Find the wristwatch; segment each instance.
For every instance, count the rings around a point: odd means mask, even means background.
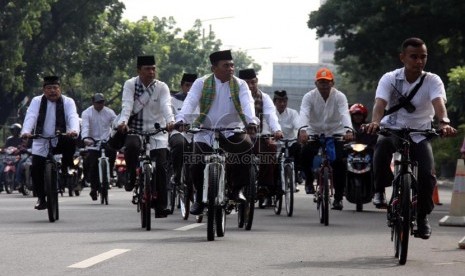
[[[439,123],[441,124],[448,125],[450,124],[450,119],[446,117],[445,117],[441,119]]]

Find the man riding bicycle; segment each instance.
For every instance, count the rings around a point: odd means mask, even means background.
[[[404,67],[387,73],[382,76],[378,84],[371,122],[363,127],[367,133],[375,134],[380,127],[396,128],[429,129],[434,116],[437,118],[443,136],[455,135],[456,131],[450,124],[445,106],[446,95],[443,83],[438,75],[423,71],[427,60],[427,48],[424,42],[418,38],[409,38],[402,43],[400,57]],[[413,142],[410,148],[412,161],[418,161],[417,216],[418,236],[424,239],[428,239],[432,231],[426,216],[435,208],[432,197],[436,179],[434,172],[434,162],[432,149],[430,141],[421,135],[411,136]],[[390,186],[394,177],[390,167],[392,156],[399,142],[398,138],[394,136],[379,136],[375,149],[374,158],[375,194],[373,202],[379,208],[386,206],[386,202],[384,188]],[[414,95],[409,101],[408,98],[410,94]],[[386,113],[385,108],[389,108]]]

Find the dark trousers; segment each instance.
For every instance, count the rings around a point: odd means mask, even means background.
[[[179,183],[180,181],[182,167],[183,163],[183,159],[184,155],[189,153],[191,150],[191,145],[184,136],[180,133],[175,133],[169,137],[170,154],[173,170],[175,183]]]
[[[99,186],[99,175],[98,160],[101,156],[101,154],[100,150],[90,150],[88,151],[87,162],[87,167],[89,170],[89,178],[91,185],[91,189],[94,190],[98,190]],[[113,169],[116,157],[116,151],[105,144],[104,146],[105,148],[105,155],[109,158],[110,176],[114,175],[113,174]]]
[[[36,155],[32,155],[31,173],[33,184],[34,190],[38,198],[45,199],[44,182],[45,167],[46,161],[46,157]],[[64,136],[58,138],[57,146],[52,150],[52,154],[62,154],[61,167],[61,172],[66,172],[68,168],[73,164],[73,156],[76,150],[76,140],[72,138]]]
[[[161,148],[159,149],[155,149],[150,151],[150,155],[151,159],[155,161],[156,165],[155,171],[155,175],[151,176],[154,181],[152,181],[152,191],[155,191],[157,196],[157,201],[156,210],[162,210],[166,209],[167,203],[167,190],[168,176],[167,171],[168,167],[168,163],[167,159],[168,155],[168,148]],[[139,164],[139,154],[141,150],[142,146],[142,142],[138,135],[127,135],[125,143],[125,151],[124,151],[127,170],[129,173],[129,177],[135,179],[136,175],[136,169]]]
[[[417,211],[419,215],[425,215],[431,213],[434,207],[432,196],[436,180],[434,172],[434,161],[432,149],[430,141],[425,139],[419,143],[411,143],[410,148],[410,153],[412,161],[417,161],[418,166],[417,189]],[[375,150],[373,163],[375,183],[375,191],[380,192],[384,192],[384,188],[390,186],[394,177],[390,167],[392,156],[396,149],[401,143],[398,138],[391,136],[388,137],[380,136],[375,147]]]
[[[233,193],[238,191],[250,181],[250,170],[251,162],[242,162],[246,159],[250,161],[250,158],[243,158],[244,155],[249,155],[253,147],[253,144],[250,138],[247,134],[235,134],[227,138],[220,134],[219,144],[221,149],[231,154],[231,158],[227,160],[232,160],[235,162],[230,162],[226,164],[226,169],[227,179],[232,181],[232,184],[228,184]],[[202,160],[199,162],[192,162],[190,169],[191,174],[194,186],[196,190],[196,201],[201,203],[203,190],[204,169],[206,165],[201,158],[195,158],[195,160]],[[194,145],[194,157],[200,156],[212,153],[213,149],[208,144],[197,142]]]
[[[274,190],[277,184],[276,178],[279,176],[275,175],[278,171],[276,167],[277,167],[277,162],[276,158],[277,146],[271,139],[265,138],[257,139],[254,145],[254,152],[259,158],[259,167],[257,179],[259,186],[264,186]]]
[[[334,193],[335,191],[334,198],[336,200],[342,200],[343,196],[344,189],[346,176],[346,165],[343,158],[344,154],[343,147],[343,143],[339,141],[335,141],[336,159],[331,164],[333,171],[333,177]],[[313,171],[313,161],[314,157],[318,154],[318,150],[320,147],[320,143],[317,141],[312,141],[302,146],[301,157],[302,170],[306,176],[306,185],[313,185],[314,178]]]
[[[297,142],[296,142],[292,144],[289,149],[289,155],[294,158],[294,169],[296,173],[301,170],[302,170],[301,159],[301,144]]]

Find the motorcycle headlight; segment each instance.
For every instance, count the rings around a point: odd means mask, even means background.
[[[79,158],[75,158],[74,160],[73,158],[73,163],[76,167],[78,165],[80,161]]]
[[[360,144],[358,143],[356,144],[351,144],[352,151],[353,149],[356,152],[361,152],[368,146],[364,144]]]

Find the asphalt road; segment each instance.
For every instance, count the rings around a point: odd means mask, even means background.
[[[437,206],[430,218],[433,228],[433,235],[428,241],[411,238],[407,264],[401,267],[393,256],[393,245],[390,239],[390,230],[386,225],[386,215],[384,210],[377,210],[370,204],[365,204],[363,212],[355,212],[355,205],[345,202],[343,211],[330,211],[329,227],[321,225],[312,197],[301,192],[296,195],[294,217],[276,216],[271,208],[257,209],[252,231],[238,230],[236,214],[228,215],[225,236],[209,243],[206,238],[206,224],[196,223],[192,217],[185,221],[181,219],[179,211],[165,219],[153,219],[151,232],[140,228],[139,216],[134,205],[130,204],[131,194],[115,187],[110,192],[110,204],[106,206],[90,200],[86,189],[80,197],[60,197],[60,220],[54,223],[48,222],[47,212],[34,210],[35,199],[17,194],[0,193],[0,275],[268,275],[465,275],[465,251],[458,248],[458,242],[465,234],[465,227],[440,227],[437,222],[450,212],[451,185],[440,185],[441,206]]]

